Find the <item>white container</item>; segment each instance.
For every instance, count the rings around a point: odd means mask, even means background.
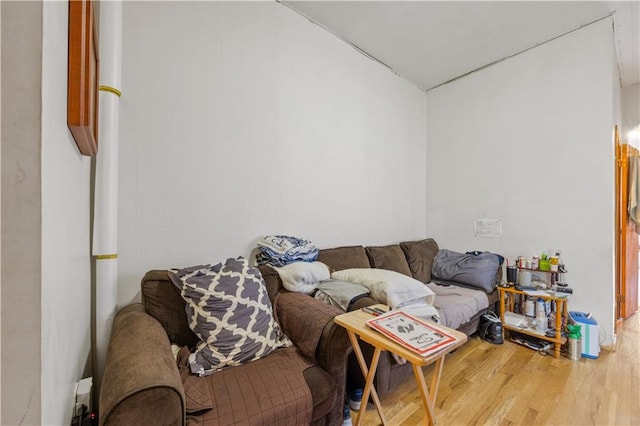
[[[535,303],[532,299],[527,299],[525,302],[525,316],[532,317],[536,316],[535,315]]]
[[[525,270],[519,270],[518,275],[518,284],[522,286],[530,286],[531,284],[531,271]]]

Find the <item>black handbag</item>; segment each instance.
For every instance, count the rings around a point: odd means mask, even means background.
[[[494,344],[502,344],[504,340],[503,339],[503,335],[502,324],[498,316],[493,312],[489,311],[481,316],[478,329],[478,335],[481,339]]]

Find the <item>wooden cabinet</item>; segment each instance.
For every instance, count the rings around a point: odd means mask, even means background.
[[[553,343],[554,347],[553,349],[555,358],[559,358],[561,345],[566,342],[566,337],[562,337],[562,327],[564,322],[566,324],[568,313],[567,301],[566,297],[561,297],[550,294],[528,296],[526,292],[518,290],[513,287],[498,287],[500,303],[500,318],[506,334],[512,331],[536,337]],[[517,312],[524,302],[527,297],[531,297],[536,299],[540,298],[546,301],[551,301],[555,308],[555,317],[554,328],[551,329],[555,331],[554,336],[547,336],[545,332],[538,331],[535,327],[534,318],[527,318],[527,324],[520,326],[511,325],[505,321],[505,312],[514,312],[521,315],[525,312]]]

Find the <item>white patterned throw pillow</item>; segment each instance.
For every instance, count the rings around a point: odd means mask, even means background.
[[[246,259],[239,257],[230,259],[215,265],[202,265],[170,270],[170,276],[186,303],[187,319],[190,327],[201,340],[189,358],[189,362],[191,371],[202,376],[210,374],[226,366],[233,366],[260,359],[279,347],[292,346],[291,342],[282,331],[273,316],[271,304],[262,275],[258,269],[250,265]]]
[[[394,271],[374,268],[353,268],[333,272],[330,278],[359,284],[370,290],[372,297],[381,303],[386,304],[394,309],[401,309],[408,313],[424,318],[440,316],[433,306],[436,294],[424,284],[416,279]]]

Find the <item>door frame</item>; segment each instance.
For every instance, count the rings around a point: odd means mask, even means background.
[[[615,300],[615,329],[617,330],[619,324],[638,310],[638,306],[630,306],[631,303],[637,305],[638,283],[638,236],[635,231],[635,225],[630,219],[628,213],[628,191],[629,185],[628,172],[629,156],[638,156],[638,150],[630,145],[621,143],[619,129],[616,124],[615,129],[616,176],[615,180],[616,190],[616,213],[615,217],[616,257]]]

